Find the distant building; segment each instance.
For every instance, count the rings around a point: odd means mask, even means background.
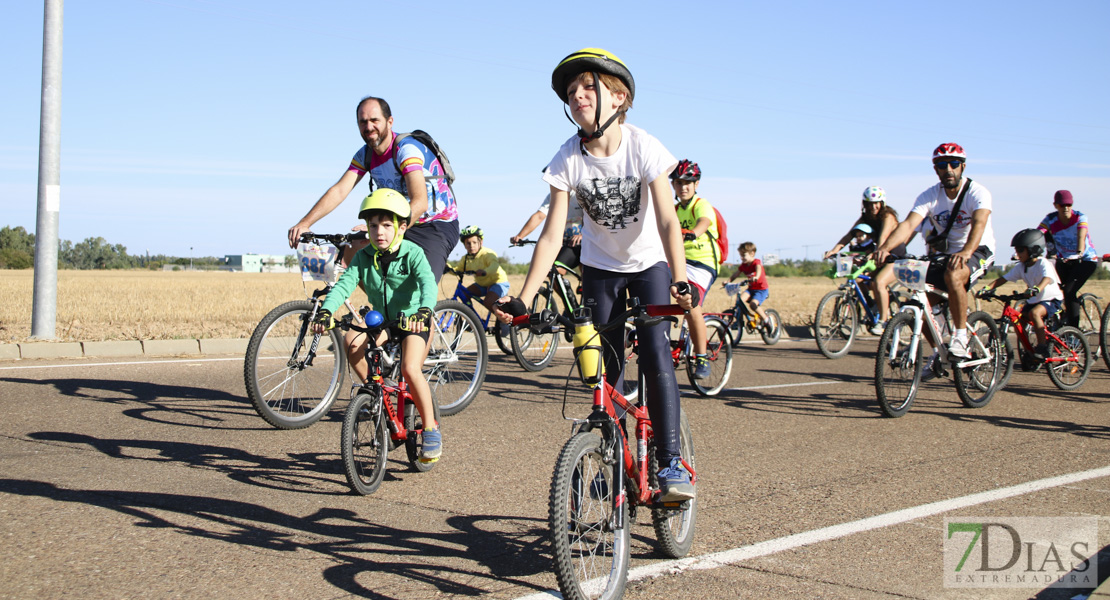
[[[771,253],[765,253],[762,258],[762,263],[766,266],[771,266],[779,264],[781,262],[780,258],[777,254]]]
[[[285,266],[286,257],[282,255],[244,254],[242,255],[225,255],[224,260],[224,268],[231,271],[252,272],[289,272],[293,270]]]

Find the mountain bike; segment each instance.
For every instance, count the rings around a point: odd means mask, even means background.
[[[387,322],[379,312],[362,309],[361,314],[367,326],[363,327],[353,322],[353,315],[348,313],[337,324],[338,329],[359,331],[367,334],[367,357],[370,379],[358,387],[353,399],[348,405],[343,422],[340,447],[347,481],[357,494],[368,495],[377,490],[383,480],[388,453],[400,445],[404,444],[410,465],[419,473],[432,470],[435,461],[420,458],[423,424],[401,372],[401,344],[392,338],[390,327],[397,324],[402,317]],[[374,342],[382,331],[388,332],[386,341],[380,346]],[[433,403],[437,423],[440,415],[439,406]]]
[[[969,358],[963,359],[949,355],[946,334],[954,329],[947,308],[947,294],[926,283],[929,259],[909,258],[894,261],[896,279],[911,292],[911,296],[885,326],[876,355],[875,378],[877,398],[884,413],[890,417],[901,417],[909,410],[919,389],[924,361],[922,335],[926,327],[939,353],[931,368],[937,376],[946,377],[950,368],[960,400],[969,408],[979,408],[987,405],[997,391],[1002,380],[1005,345],[997,325],[990,315],[981,311],[971,312],[967,318]],[[930,301],[930,293],[942,299],[934,306]]]
[[[978,295],[985,300],[997,300],[1003,304],[1003,312],[999,326],[1000,335],[1005,342],[1005,366],[999,390],[1008,383],[1016,364],[1020,364],[1023,371],[1033,371],[1043,366],[1052,382],[1061,390],[1069,391],[1079,388],[1087,378],[1091,367],[1092,355],[1086,336],[1077,327],[1059,326],[1060,314],[1051,315],[1045,319],[1045,332],[1049,353],[1042,361],[1034,355],[1035,338],[1030,340],[1031,333],[1021,321],[1021,313],[1012,303],[1028,298],[1024,292],[998,296],[993,290],[983,290]],[[1010,345],[1009,332],[1012,327],[1018,341],[1016,349]]]
[[[644,402],[627,399],[605,381],[600,363],[588,368],[590,350],[600,356],[603,351],[597,341],[603,332],[624,326],[630,318],[638,325],[654,325],[664,316],[684,313],[677,305],[634,306],[600,329],[582,348],[576,348],[582,377],[592,388],[592,412],[584,419],[572,419],[572,435],[561,450],[554,469],[549,497],[549,523],[556,575],[563,598],[576,600],[587,598],[621,598],[626,584],[630,560],[630,530],[640,506],[650,510],[660,551],[671,558],[684,557],[692,546],[697,512],[697,497],[680,502],[662,502],[655,475],[659,469],[650,419]],[[696,486],[695,455],[689,422],[684,412],[680,412],[680,437],[681,461]],[[574,322],[549,310],[538,317],[527,315],[514,319],[515,324],[544,328],[555,320],[570,328]],[[627,421],[635,440],[630,442],[623,421]]]
[[[781,318],[776,310],[768,308],[763,309],[767,316],[766,321],[752,310],[742,298],[741,289],[750,283],[746,280],[738,283],[723,283],[727,296],[736,296],[736,301],[734,307],[716,314],[727,324],[730,329],[736,332],[732,339],[733,346],[738,347],[742,338],[745,333],[752,335],[758,332],[767,345],[774,345],[780,340],[782,333]]]
[[[538,290],[530,308],[532,314],[538,314],[545,310],[560,312],[556,298],[562,301],[561,314],[569,318],[580,305],[581,283],[580,275],[572,268],[556,260],[549,271],[546,284]],[[551,331],[535,332],[526,327],[513,327],[510,331],[513,353],[518,362],[525,370],[533,372],[542,370],[549,365],[559,347],[560,327],[556,324]],[[572,331],[564,328],[561,336],[567,343],[571,342]],[[535,240],[520,240],[512,246],[535,245]],[[573,284],[567,278],[568,276],[577,281]]]
[[[474,300],[483,307],[482,298],[472,294],[462,282],[464,275],[475,275],[475,271],[471,270],[460,272],[448,266],[444,271],[458,278],[456,288],[451,299],[467,307],[477,316],[477,311],[474,305]],[[500,350],[505,354],[513,354],[507,335],[502,335],[501,323],[493,316],[492,312],[487,312],[484,319],[478,317],[478,321],[482,327],[483,332],[489,335],[493,335]],[[493,324],[491,327],[491,319]]]
[[[814,319],[814,336],[819,350],[826,358],[837,359],[847,354],[861,326],[870,327],[880,323],[880,312],[865,292],[864,287],[872,282],[871,273],[877,269],[872,259],[856,268],[853,255],[842,254],[837,256],[836,261],[827,276],[831,278],[846,277],[847,281],[839,286],[837,290],[829,292],[819,301]],[[890,314],[894,314],[903,300],[901,291],[891,290],[889,298]]]
[[[347,234],[303,234],[298,247],[303,281],[322,281],[325,287],[309,292],[306,285],[306,299],[283,303],[270,311],[255,328],[248,343],[244,364],[244,381],[247,395],[256,411],[268,424],[281,429],[299,429],[312,425],[325,415],[338,396],[347,370],[347,360],[341,331],[333,329],[321,334],[312,333],[310,326],[325,298],[343,272],[337,259],[353,241],[366,239],[365,231]],[[445,416],[456,414],[468,405],[477,394],[485,376],[487,357],[484,333],[480,333],[477,316],[462,304],[450,300],[436,303],[429,353],[424,371],[436,402]]]

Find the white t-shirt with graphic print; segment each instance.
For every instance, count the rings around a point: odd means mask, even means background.
[[[955,222],[947,235],[949,254],[960,252],[966,244],[971,230],[972,216],[975,210],[982,209],[993,210],[991,193],[983,186],[974,181],[970,181],[970,185]],[[952,215],[956,200],[948,198],[940,182],[918,196],[911,210],[933,224],[938,233],[943,231]],[[980,243],[988,248],[992,254],[996,254],[994,234],[992,224],[992,219],[988,217]],[[961,178],[961,187],[968,184],[968,178]]]
[[[654,137],[635,126],[621,124],[622,139],[617,151],[610,157],[596,157],[583,153],[578,136],[571,137],[553,158],[543,180],[558,189],[575,192],[584,212],[581,262],[588,266],[612,272],[629,273],[640,272],[666,259],[650,194],[650,183],[661,175],[669,173],[677,163],[677,159]]]

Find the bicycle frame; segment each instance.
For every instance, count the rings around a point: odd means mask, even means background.
[[[395,371],[400,371],[394,367],[399,359],[395,350],[388,357],[384,347],[369,347],[367,352],[371,370],[370,382],[358,387],[377,386],[381,391],[382,408],[386,416],[391,439],[394,443],[394,447],[405,442],[409,433],[405,426],[402,418],[404,414],[406,402],[412,402],[412,397],[406,381],[397,373],[396,384],[391,386],[383,375],[382,362]],[[395,406],[392,398],[396,398]]]

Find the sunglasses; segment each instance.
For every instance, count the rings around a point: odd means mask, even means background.
[[[934,168],[938,170],[942,170],[947,166],[954,170],[958,169],[964,163],[960,160],[951,160],[949,161],[939,161],[934,163]]]

